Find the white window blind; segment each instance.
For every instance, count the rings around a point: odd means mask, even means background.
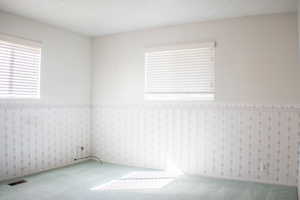
[[[39,43],[34,42],[8,36],[0,35],[0,98],[40,98],[40,73],[41,51],[41,47]]]
[[[214,68],[215,62],[215,42],[208,42],[210,43],[205,43],[181,46],[147,51],[145,55],[145,99],[148,100],[214,100],[215,90],[215,72]]]

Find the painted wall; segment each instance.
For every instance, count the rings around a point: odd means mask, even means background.
[[[91,42],[90,38],[54,27],[28,20],[24,18],[2,13],[0,13],[0,33],[2,33],[42,42],[41,86],[41,99],[33,103],[52,104],[69,104],[77,105],[90,103],[90,77],[91,69],[90,65],[91,51]]]
[[[298,55],[299,66],[300,68],[300,0],[298,0],[298,14],[297,12],[298,18],[298,38],[299,44],[298,42],[299,46]],[[300,142],[298,145],[298,180],[300,180]],[[298,181],[298,199],[300,199],[300,181]],[[300,74],[299,75],[300,77]]]
[[[217,42],[216,57],[216,102],[241,103],[278,104],[293,104],[300,103],[300,89],[299,91],[300,80],[298,77],[300,70],[298,66],[298,49],[297,18],[295,13],[289,14],[248,17],[191,24],[127,33],[95,38],[93,45],[93,58],[94,68],[93,77],[94,81],[93,88],[93,104],[118,102],[125,103],[143,103],[144,77],[144,51],[145,47],[188,42],[213,40]]]
[[[41,86],[41,99],[32,101],[30,100],[20,100],[16,101],[6,100],[0,100],[0,180],[37,172],[51,168],[66,165],[72,163],[74,157],[78,154],[77,150],[79,145],[85,146],[87,149],[79,154],[84,155],[89,155],[90,117],[90,79],[91,67],[90,63],[91,49],[91,39],[86,37],[51,26],[43,24],[20,17],[0,12],[0,33],[11,35],[42,42]]]
[[[93,153],[106,161],[138,166],[158,168],[167,168],[170,163],[174,165],[187,173],[193,173],[205,175],[290,185],[297,185],[297,143],[299,139],[299,110],[297,106],[292,107],[286,106],[300,103],[298,52],[297,18],[296,13],[249,17],[214,21],[168,27],[95,38],[93,44],[93,112],[92,123]],[[216,56],[216,102],[211,104],[172,102],[147,102],[143,101],[144,77],[144,49],[150,46],[208,40],[213,40],[217,42]]]
[[[298,57],[300,62],[300,0],[296,1],[298,2],[298,6],[297,19],[298,25],[297,23],[298,27],[297,25],[298,29],[298,36],[299,46],[298,44],[299,49],[298,54],[299,56]]]

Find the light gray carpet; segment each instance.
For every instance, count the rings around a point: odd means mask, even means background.
[[[5,183],[0,183],[0,199],[3,200],[167,200],[258,200],[297,200],[297,191],[296,187],[291,187],[261,184],[246,182],[206,178],[199,176],[194,176],[182,175],[177,177],[171,174],[165,174],[159,171],[128,167],[106,163],[102,165],[93,161],[90,161],[59,169],[46,172],[36,175],[24,177],[29,182],[15,186],[9,186]]]

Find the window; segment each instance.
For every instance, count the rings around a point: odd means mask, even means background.
[[[145,99],[148,100],[214,100],[215,92],[214,81],[215,83],[215,74],[214,70],[215,58],[215,42],[208,42],[210,43],[205,43],[186,45],[178,45],[171,47],[149,49],[145,54]]]
[[[8,36],[4,35],[0,35],[0,98],[10,99],[27,98],[33,99],[34,98],[40,98],[40,73],[41,51],[41,47],[39,43],[34,42]]]

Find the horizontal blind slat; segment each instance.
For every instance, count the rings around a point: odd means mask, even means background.
[[[11,60],[0,58],[0,62],[4,65],[11,64],[9,65],[13,64],[17,66],[19,65],[32,66],[38,65],[40,63],[40,59],[39,59],[32,61],[24,60],[20,59],[8,58]]]
[[[39,61],[39,58],[37,57],[31,57],[31,58],[15,55],[11,54],[13,55],[9,55],[1,54],[1,51],[0,54],[0,60],[8,61],[12,62],[13,61],[18,61],[28,63],[34,63]]]
[[[34,81],[38,80],[38,77],[36,76],[31,76],[21,75],[10,73],[8,75],[3,73],[4,74],[0,73],[0,79],[5,78],[5,79],[14,80],[29,80]]]
[[[28,52],[25,50],[20,50],[5,48],[0,45],[0,53],[5,55],[9,55],[13,53],[16,55],[27,57],[32,57],[37,56],[41,53],[39,52]]]
[[[33,70],[27,69],[18,68],[16,69],[17,68],[13,69],[14,74],[19,74],[17,73],[28,75],[26,74],[30,75],[34,75],[37,76],[39,72],[37,70]],[[7,68],[0,68],[0,75],[1,73],[5,73],[7,74],[11,73],[11,69]]]

